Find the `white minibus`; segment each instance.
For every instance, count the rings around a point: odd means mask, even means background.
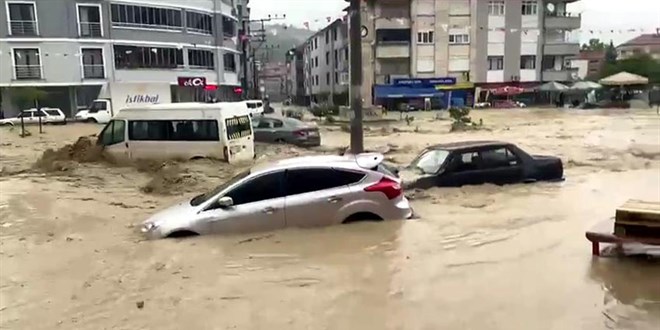
[[[123,109],[111,119],[99,135],[98,143],[103,146],[104,150],[113,157],[128,159],[182,159],[207,158],[224,159],[230,163],[251,160],[255,157],[254,148],[254,137],[249,112],[241,103],[172,103],[149,105]]]
[[[252,115],[258,115],[263,114],[264,110],[263,101],[259,100],[246,100],[241,102],[244,103],[246,107]]]

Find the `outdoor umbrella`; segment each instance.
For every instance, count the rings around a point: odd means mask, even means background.
[[[563,91],[568,89],[569,88],[565,85],[557,82],[552,81],[554,82],[549,82],[542,85],[538,87],[539,90],[545,92],[550,92]]]
[[[581,81],[573,84],[570,88],[572,90],[585,90],[600,89],[602,86],[599,84],[594,82],[588,81]]]
[[[495,95],[512,96],[522,94],[524,91],[524,89],[519,87],[509,86],[503,86],[505,87],[500,87],[492,90],[491,92]]]
[[[615,86],[636,85],[644,85],[648,84],[648,78],[638,75],[626,72],[620,72],[614,75],[598,80],[601,85]]]

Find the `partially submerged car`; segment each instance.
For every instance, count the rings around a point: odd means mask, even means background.
[[[400,180],[387,171],[381,171],[382,154],[371,153],[345,156],[313,156],[293,158],[255,167],[236,176],[212,190],[157,213],[143,223],[141,230],[148,238],[178,237],[193,234],[228,233],[273,230],[289,226],[307,227],[337,224],[363,220],[394,220],[412,217],[412,210],[400,184]]]
[[[475,185],[488,183],[500,185],[525,182],[563,180],[563,165],[560,157],[531,155],[511,143],[495,141],[467,141],[434,145],[423,150],[410,165],[398,171],[398,175],[403,181],[406,188],[418,188],[425,189],[436,186],[443,187],[454,187],[466,185]]]
[[[66,117],[62,111],[58,108],[53,108],[45,107],[38,110],[34,108],[23,110],[18,116],[11,118],[0,119],[0,125],[5,126],[11,126],[20,125],[22,120],[25,125],[37,124],[41,121],[42,124],[66,124],[67,122]]]
[[[320,146],[321,140],[318,127],[293,118],[275,116],[273,115],[265,115],[252,117],[253,129],[255,137],[255,141],[259,142],[276,143],[287,143],[305,147],[309,147]]]

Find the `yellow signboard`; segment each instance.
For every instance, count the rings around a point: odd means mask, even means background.
[[[456,84],[452,85],[436,85],[435,88],[437,90],[448,90],[465,89],[469,89],[474,88],[474,83],[470,82],[457,82]]]

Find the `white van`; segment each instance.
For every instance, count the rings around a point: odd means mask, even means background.
[[[263,114],[264,110],[263,101],[259,100],[247,100],[241,102],[245,104],[245,105],[252,115],[256,115]]]
[[[241,161],[251,160],[255,157],[254,148],[254,138],[251,121],[248,111],[239,103],[174,103],[151,105],[124,109],[112,118],[99,135],[98,143],[103,146],[104,150],[114,157],[128,159],[180,159],[207,158],[223,159],[231,163]]]

